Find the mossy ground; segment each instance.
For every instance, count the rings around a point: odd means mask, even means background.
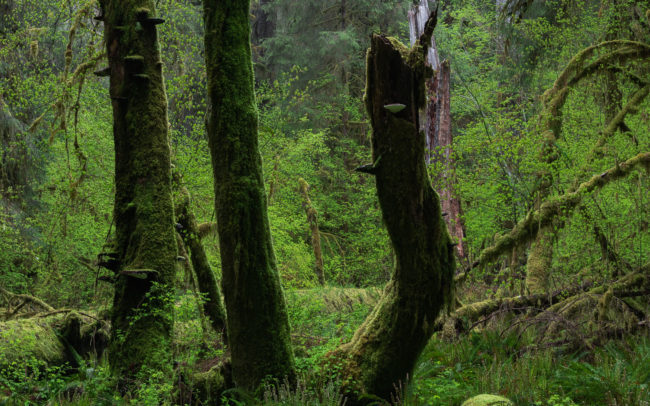
[[[405,383],[399,384],[395,405],[459,405],[468,398],[485,393],[503,396],[513,401],[515,405],[556,406],[591,405],[647,405],[650,397],[650,335],[641,334],[626,340],[614,341],[590,353],[581,352],[569,353],[555,350],[525,351],[526,347],[538,339],[533,332],[527,332],[520,336],[509,329],[512,322],[505,316],[494,321],[489,327],[474,331],[454,341],[446,341],[435,335],[417,362],[413,376]],[[292,340],[300,375],[298,390],[267,387],[261,395],[264,400],[254,401],[250,394],[230,391],[232,400],[227,405],[339,405],[342,400],[335,370],[323,370],[322,355],[335,348],[339,342],[349,340],[355,329],[374,305],[376,290],[365,292],[359,289],[319,288],[320,289],[287,291],[289,317],[293,329]],[[63,375],[56,370],[40,373],[23,369],[21,379],[30,385],[9,384],[9,380],[18,378],[14,369],[11,376],[6,368],[0,371],[0,403],[5,400],[10,404],[53,404],[76,405],[114,404],[119,405],[152,404],[189,404],[192,383],[178,379],[166,386],[148,383],[138,392],[119,397],[108,375],[108,367],[103,363],[95,364],[91,362],[79,374]],[[214,349],[206,353],[202,346],[200,322],[193,322],[196,308],[191,295],[185,295],[178,300],[176,311],[180,317],[175,328],[175,358],[177,362],[177,376],[188,371],[206,371],[225,356],[223,351]],[[163,392],[171,389],[173,396]],[[179,391],[185,394],[183,398],[178,397]]]

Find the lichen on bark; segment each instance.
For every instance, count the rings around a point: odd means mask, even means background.
[[[233,380],[238,387],[256,389],[267,376],[283,381],[287,377],[291,382],[296,378],[287,311],[277,269],[270,233],[258,140],[258,116],[255,98],[250,42],[249,0],[204,0],[205,42],[209,106],[206,121],[214,175],[215,199],[222,269],[222,284],[227,314],[227,328],[231,351]]]
[[[115,146],[115,203],[114,212],[116,232],[115,256],[117,260],[115,290],[112,314],[112,334],[109,349],[109,360],[112,373],[119,378],[126,390],[134,385],[139,374],[149,371],[161,372],[163,379],[171,375],[171,336],[173,320],[173,281],[177,256],[171,188],[171,171],[166,98],[156,28],[154,0],[101,0],[102,19],[105,25],[105,37],[110,73],[110,94],[113,110],[113,130]]]

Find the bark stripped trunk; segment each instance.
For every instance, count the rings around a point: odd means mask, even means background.
[[[314,253],[315,261],[315,271],[318,281],[321,286],[325,286],[324,273],[324,266],[320,238],[320,233],[318,225],[317,212],[312,206],[308,191],[309,185],[303,178],[299,178],[299,187],[301,195],[303,199],[303,206],[311,232],[311,242]]]
[[[253,389],[269,376],[282,380],[294,381],[295,371],[286,306],[279,278],[271,239],[258,142],[258,122],[251,57],[249,13],[249,0],[204,0],[205,39],[209,108],[207,115],[207,131],[215,182],[215,200],[222,267],[222,283],[227,313],[227,328],[231,351],[233,379],[238,387]]]
[[[426,143],[426,164],[441,162],[443,167],[441,179],[437,183],[435,187],[440,196],[443,213],[447,213],[445,220],[451,234],[458,243],[455,251],[460,258],[466,258],[466,253],[460,201],[455,195],[454,184],[456,180],[454,163],[451,157],[451,147],[453,143],[450,114],[450,67],[448,61],[440,62],[435,40],[432,34],[426,58],[426,64],[434,71],[433,76],[426,79],[426,85],[427,103],[420,111],[420,130],[424,131]],[[413,47],[424,32],[425,25],[430,13],[427,0],[422,0],[416,5],[412,5],[411,9],[408,14],[410,39],[410,43]]]
[[[363,170],[375,174],[378,196],[384,219],[395,253],[395,268],[391,280],[385,288],[382,298],[349,343],[345,344],[332,354],[333,362],[339,362],[353,404],[368,403],[358,395],[370,394],[389,401],[397,385],[406,380],[422,350],[432,334],[436,319],[442,307],[451,300],[455,259],[453,249],[442,215],[439,198],[431,186],[425,163],[425,142],[419,129],[418,110],[424,103],[424,80],[425,72],[423,48],[418,45],[412,52],[396,41],[379,35],[373,35],[367,58],[367,83],[365,100],[372,127],[373,166]]]
[[[109,360],[112,373],[120,378],[127,386],[131,386],[140,373],[163,372],[163,377],[169,377],[172,371],[171,336],[173,321],[173,284],[177,255],[171,187],[171,171],[166,100],[156,27],[162,20],[155,17],[155,9],[153,0],[101,0],[101,5],[108,58],[110,77],[110,93],[113,110],[113,128],[115,147],[115,201],[116,251],[111,254],[116,274],[115,291],[112,314],[112,332],[109,350]]]

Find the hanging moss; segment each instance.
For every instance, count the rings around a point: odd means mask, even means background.
[[[534,242],[526,264],[526,274],[525,285],[529,293],[534,294],[543,293],[548,291],[553,255],[553,245],[554,233],[553,229],[549,224],[539,229],[537,238]]]
[[[162,372],[163,378],[172,375],[171,338],[173,315],[172,295],[177,253],[171,192],[171,170],[168,134],[167,105],[156,30],[152,25],[141,31],[136,28],[139,9],[155,10],[153,0],[101,1],[110,74],[110,93],[113,109],[113,129],[115,145],[115,209],[117,274],[112,314],[113,330],[109,352],[111,370],[127,388],[138,383],[134,379],[143,371],[153,370]],[[133,74],[148,75],[145,82]],[[150,270],[146,275],[137,270]]]
[[[209,108],[206,120],[214,174],[215,199],[222,269],[222,284],[228,318],[227,327],[231,352],[233,377],[237,386],[255,390],[267,376],[283,381],[286,377],[291,381],[295,379],[294,360],[291,346],[288,318],[271,239],[258,142],[258,115],[256,106],[250,44],[249,0],[204,0],[205,42]]]

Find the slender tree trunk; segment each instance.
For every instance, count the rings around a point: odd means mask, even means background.
[[[176,210],[178,223],[181,227],[180,232],[184,243],[188,248],[191,254],[191,261],[192,267],[196,276],[198,288],[205,300],[203,307],[205,313],[210,320],[211,325],[216,332],[225,334],[226,318],[225,313],[221,301],[221,296],[217,280],[209,263],[202,243],[200,239],[198,225],[194,214],[191,208],[191,198],[189,192],[185,186],[180,186],[180,194]]]
[[[251,389],[256,388],[267,375],[282,380],[287,377],[293,382],[295,373],[286,306],[278,274],[270,233],[258,142],[258,118],[253,83],[250,41],[249,0],[204,0],[205,41],[209,105],[207,117],[207,130],[215,181],[215,200],[222,265],[222,281],[227,313],[227,327],[231,349],[233,378],[237,386]]]
[[[442,208],[446,214],[445,220],[451,234],[458,243],[456,251],[460,258],[466,258],[466,253],[460,200],[455,196],[454,185],[456,181],[454,164],[451,154],[451,147],[453,143],[453,137],[451,129],[450,104],[450,67],[448,61],[440,62],[435,39],[432,34],[426,58],[426,63],[433,71],[433,75],[426,79],[426,87],[427,101],[420,111],[420,129],[425,132],[426,150],[426,164],[441,162],[443,167],[441,179],[436,183],[435,187],[440,196]],[[427,0],[421,0],[418,4],[413,4],[408,14],[410,39],[411,46],[413,47],[424,31],[426,22],[430,14]]]
[[[320,240],[320,233],[318,225],[317,212],[312,206],[308,191],[309,185],[303,178],[299,178],[299,188],[303,201],[303,206],[311,232],[311,242],[314,253],[315,261],[315,271],[318,281],[321,286],[325,286],[324,273],[324,268],[322,252]]]
[[[117,275],[112,315],[112,334],[109,349],[109,360],[112,373],[129,385],[140,373],[163,372],[164,377],[171,375],[171,336],[173,321],[173,284],[177,251],[171,190],[171,171],[166,100],[156,27],[162,20],[155,18],[154,2],[150,0],[101,0],[110,75],[110,94],[113,110],[113,127],[115,147],[115,211]]]
[[[424,103],[423,48],[419,46],[410,51],[397,41],[374,34],[367,57],[366,107],[372,123],[372,158],[375,163],[370,171],[375,174],[378,196],[384,219],[395,253],[395,268],[391,280],[385,288],[382,298],[349,343],[343,345],[333,355],[333,360],[342,364],[342,374],[354,404],[364,403],[357,394],[367,393],[389,401],[396,386],[411,374],[416,361],[433,332],[435,321],[442,307],[451,300],[455,259],[449,235],[443,219],[438,194],[432,189],[425,163],[425,141],[419,129],[418,110]]]

